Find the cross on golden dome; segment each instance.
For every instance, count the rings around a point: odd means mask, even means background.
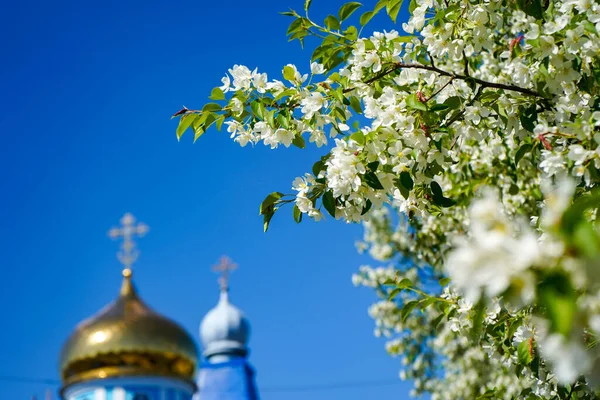
[[[222,256],[217,264],[212,267],[214,271],[221,274],[218,281],[221,288],[221,291],[225,292],[228,290],[229,286],[228,287],[229,276],[231,272],[238,268],[238,265],[233,262],[228,256]]]
[[[122,238],[122,243],[119,251],[117,255],[118,260],[124,265],[123,275],[127,277],[131,275],[131,268],[133,264],[138,258],[139,252],[136,248],[135,237],[143,237],[148,232],[149,228],[147,225],[141,222],[136,223],[136,218],[130,213],[125,213],[120,220],[121,227],[114,227],[109,230],[108,236],[113,239],[117,239]]]

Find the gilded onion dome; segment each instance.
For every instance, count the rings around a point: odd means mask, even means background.
[[[184,329],[174,322],[150,309],[138,295],[131,280],[131,271],[126,268],[123,272],[124,278],[118,298],[92,317],[80,323],[65,344],[61,352],[60,365],[63,388],[75,383],[98,379],[132,376],[158,376],[180,379],[193,385],[193,380],[198,358],[198,353],[194,341]]]

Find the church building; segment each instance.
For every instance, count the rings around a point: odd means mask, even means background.
[[[124,266],[121,289],[116,299],[96,314],[78,325],[63,347],[60,358],[61,385],[60,396],[65,400],[259,400],[258,393],[254,381],[254,372],[247,360],[249,331],[249,323],[240,310],[229,302],[228,273],[236,266],[225,256],[215,268],[222,273],[220,297],[216,306],[206,314],[200,325],[200,334],[203,350],[200,358],[195,341],[189,333],[175,322],[151,309],[140,297],[133,283],[131,267],[138,255],[133,238],[145,235],[148,229],[146,225],[136,222],[132,214],[126,214],[121,220],[121,227],[111,229],[109,236],[123,239],[118,258]]]

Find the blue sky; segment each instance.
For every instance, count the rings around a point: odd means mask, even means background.
[[[282,66],[291,62],[308,72],[310,51],[286,40],[285,31],[290,20],[276,13],[290,7],[301,9],[303,0],[234,1],[226,2],[179,1],[15,2],[4,4],[0,17],[0,38],[3,55],[0,65],[1,133],[0,182],[3,194],[0,200],[0,252],[3,277],[0,281],[1,353],[0,375],[58,379],[57,360],[61,346],[74,325],[116,297],[120,283],[120,267],[115,256],[118,246],[105,233],[129,210],[152,229],[139,243],[142,254],[135,270],[135,281],[143,297],[156,309],[179,322],[196,337],[201,318],[218,300],[218,285],[210,268],[222,254],[228,254],[241,266],[232,279],[232,301],[245,311],[252,323],[251,354],[263,400],[328,399],[360,400],[407,397],[410,384],[401,384],[310,391],[282,390],[350,382],[393,381],[398,375],[399,361],[386,356],[382,340],[373,337],[373,323],[366,313],[375,293],[351,286],[351,274],[369,260],[356,254],[354,243],[361,235],[361,227],[333,221],[295,225],[288,209],[275,216],[268,234],[263,234],[257,206],[267,193],[277,190],[289,193],[292,179],[306,171],[324,150],[241,148],[224,134],[211,130],[194,145],[188,132],[179,144],[175,137],[176,122],[168,118],[183,105],[199,108],[227,69],[238,62],[280,78]],[[0,399],[27,399],[58,386],[0,381]],[[313,6],[316,20],[338,11],[341,1],[315,0]]]

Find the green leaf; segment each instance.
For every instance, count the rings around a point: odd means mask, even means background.
[[[250,106],[252,111],[254,115],[263,120],[265,119],[265,112],[266,110],[264,104],[258,100],[255,100],[251,102]]]
[[[388,14],[394,23],[396,23],[397,16],[400,10],[403,0],[391,0],[387,3],[386,8],[386,10]]]
[[[542,19],[544,10],[542,6],[542,0],[517,0],[517,4],[518,8],[525,12],[528,15],[533,17],[537,19]]]
[[[446,104],[442,103],[435,103],[430,109],[430,110],[435,112],[445,110],[449,108],[450,108],[450,106]]]
[[[352,15],[358,8],[362,6],[362,4],[357,2],[351,2],[344,4],[340,9],[338,13],[339,19],[341,21],[343,21]]]
[[[384,189],[383,185],[382,185],[377,176],[374,172],[370,171],[366,173],[365,172],[364,177],[366,182],[371,188],[375,189],[380,190]]]
[[[414,10],[417,8],[417,4],[416,0],[411,0],[409,4],[409,12],[412,16]]]
[[[259,210],[259,215],[263,215],[264,214],[272,211],[273,207],[284,195],[283,193],[279,192],[273,192],[266,196],[266,197],[261,204]]]
[[[451,282],[450,278],[443,278],[439,280],[439,284],[441,287],[445,287],[446,286]]]
[[[402,289],[408,288],[413,286],[413,282],[409,279],[408,278],[404,278],[397,284],[397,288]]]
[[[449,198],[444,197],[442,198],[437,199],[436,203],[441,206],[446,208],[454,206],[456,203],[456,201]]]
[[[374,172],[377,170],[380,164],[380,162],[378,161],[374,161],[367,164],[367,169]]]
[[[403,170],[400,174],[400,183],[409,191],[413,189],[414,185],[413,179],[412,178],[409,172]]]
[[[225,98],[225,96],[223,91],[220,87],[216,87],[212,89],[211,94],[209,98],[212,100],[224,100]]]
[[[305,147],[305,140],[302,135],[298,134],[299,135],[296,135],[292,141],[292,144],[301,149],[304,149]]]
[[[449,198],[444,197],[443,194],[442,190],[440,186],[436,181],[432,181],[430,185],[433,197],[433,202],[438,205],[444,207],[450,207],[456,204],[456,201],[453,200]]]
[[[576,307],[576,294],[570,283],[570,279],[562,274],[555,273],[549,276],[538,285],[538,297],[540,300],[540,305],[545,308],[546,317],[550,320],[550,328],[552,332],[560,333],[566,337],[570,334],[575,317]]]
[[[266,114],[266,118],[267,122],[271,127],[276,128],[275,122],[275,118],[276,110],[271,110]]]
[[[579,197],[565,212],[561,220],[561,229],[566,237],[572,236],[577,226],[581,221],[585,221],[586,217],[585,213],[587,209],[600,206],[600,187],[591,191],[589,195]]]
[[[372,201],[369,199],[367,199],[366,203],[361,212],[361,215],[365,215],[371,208],[372,206]]]
[[[343,91],[341,87],[339,87],[335,89],[337,90],[332,91],[331,93],[339,103],[344,103],[345,101],[345,97],[343,93]]]
[[[529,152],[530,152],[533,147],[532,144],[526,143],[521,146],[517,151],[515,157],[515,165],[518,165],[519,161],[523,158],[523,156]]]
[[[335,218],[336,211],[335,200],[331,191],[328,191],[323,194],[322,199],[322,203],[325,208],[331,216]]]
[[[488,389],[482,394],[477,397],[476,400],[479,400],[492,399],[497,397],[497,390],[495,389]]]
[[[527,107],[519,107],[519,118],[523,128],[533,133],[537,120],[537,116],[536,105],[535,103]]]
[[[206,122],[209,118],[214,119],[213,113],[209,112],[204,112],[196,118],[193,122],[191,126],[194,132],[194,142],[204,133],[207,127]]]
[[[414,300],[416,301],[412,301],[405,303],[400,311],[400,315],[402,322],[404,322],[413,310],[419,305],[419,301]]]
[[[386,4],[391,0],[379,0],[375,6],[374,11],[375,12],[377,13],[378,12],[386,6]]]
[[[451,96],[445,100],[443,104],[445,104],[451,109],[458,109],[462,106],[463,102],[461,98],[458,96]]]
[[[350,96],[350,100],[349,98],[351,108],[358,114],[362,114],[362,110],[360,100],[355,96]]]
[[[290,35],[304,28],[303,23],[304,23],[304,19],[300,17],[299,17],[290,24],[286,33],[288,35]]]
[[[268,230],[270,222],[274,214],[274,212],[270,212],[263,214],[263,231],[266,233]]]
[[[300,223],[302,220],[303,215],[297,205],[294,205],[293,210],[293,216],[294,220],[296,223]]]
[[[424,309],[433,304],[437,302],[439,300],[435,297],[433,296],[429,296],[419,301],[419,307],[422,309]]]
[[[180,119],[176,132],[176,133],[178,140],[180,139],[183,134],[190,126],[198,116],[198,114],[193,113],[190,113],[183,115]]]
[[[340,29],[340,22],[336,17],[332,15],[328,15],[325,20],[324,22],[326,27],[331,31]]]
[[[473,308],[475,313],[472,319],[473,323],[470,334],[472,339],[478,341],[482,330],[485,313],[485,301],[481,298],[478,303]]]
[[[401,289],[395,288],[390,293],[388,297],[388,300],[391,301],[401,292]]]
[[[361,15],[359,22],[360,22],[361,26],[365,26],[373,17],[375,14],[375,12],[371,11],[367,11]]]
[[[304,9],[306,11],[308,11],[311,5],[312,1],[313,0],[305,0]]]
[[[521,342],[517,347],[517,352],[519,364],[528,365],[532,362],[533,358],[531,353],[530,350],[530,342],[528,340]]]
[[[203,107],[202,111],[221,111],[222,109],[221,105],[220,105],[217,103],[208,103]]]
[[[225,119],[225,117],[226,116],[222,115],[215,121],[215,125],[218,131],[221,131],[222,125]]]
[[[293,95],[298,93],[298,91],[294,89],[287,89],[278,94],[274,99],[274,101],[278,101],[283,98],[285,97],[289,97]],[[291,70],[291,74],[292,74],[290,79],[294,79],[294,73],[292,68],[290,67],[286,67]],[[284,68],[284,75],[285,73],[285,66]],[[289,78],[284,78],[287,79]]]
[[[486,91],[486,92],[479,96],[479,100],[481,103],[488,104],[492,103],[497,100],[500,96],[500,93],[499,93],[495,91]]]
[[[283,76],[286,80],[290,81],[294,80],[295,76],[295,72],[293,68],[290,66],[285,65],[283,69]]]
[[[595,259],[600,249],[600,245],[598,235],[592,223],[586,221],[582,221],[576,226],[573,237],[573,242],[581,253],[585,255],[588,258]]]
[[[363,132],[359,130],[358,130],[351,135],[350,138],[360,145],[364,145],[365,143],[365,137]]]
[[[408,108],[417,109],[417,110],[426,111],[427,109],[426,105],[420,101],[418,100],[417,95],[413,93],[406,98],[406,103]]]
[[[402,196],[407,200],[410,194],[410,193],[409,189],[404,186],[401,181],[400,178],[394,179],[394,181],[395,186],[399,189],[399,190]]]
[[[325,163],[329,157],[329,153],[328,155],[322,156],[319,161],[318,161],[313,164],[312,171],[314,176],[318,178],[319,173],[326,168],[326,167]]]
[[[434,197],[443,197],[443,192],[440,186],[436,181],[432,181],[430,186],[431,186],[432,193]]]
[[[284,115],[280,114],[277,116],[277,120],[279,123],[282,128],[287,129],[289,128],[289,122],[287,118]]]

